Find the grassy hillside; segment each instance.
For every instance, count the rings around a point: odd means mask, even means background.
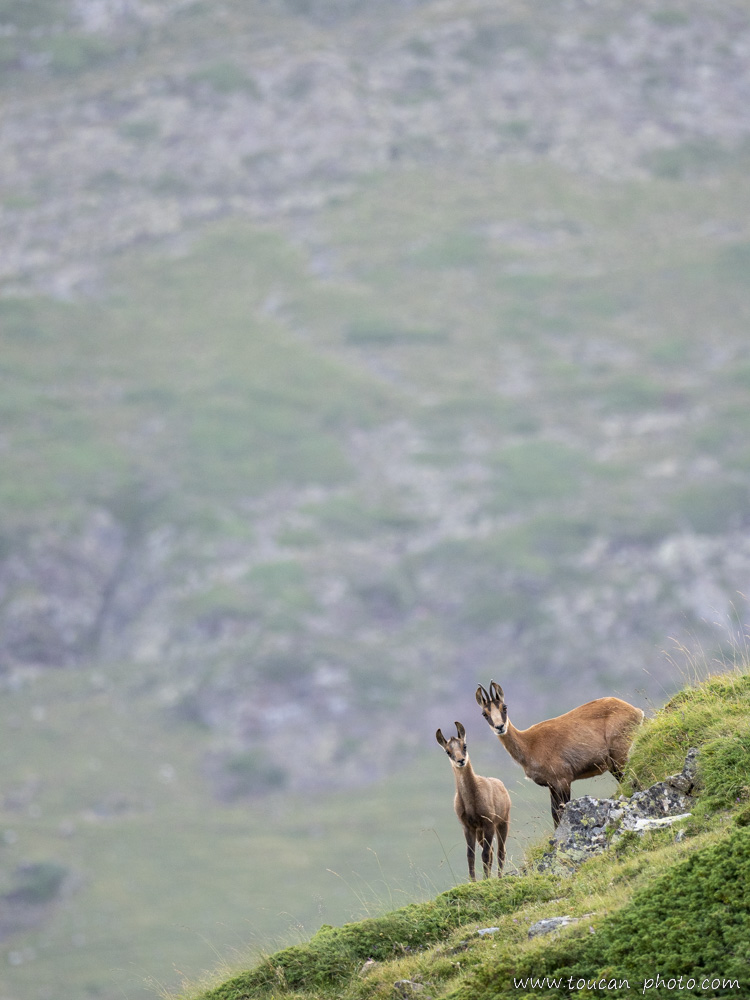
[[[629,996],[634,991],[664,998],[678,994],[689,996],[738,996],[748,989],[750,850],[750,732],[747,721],[750,704],[750,675],[745,666],[683,690],[645,724],[634,745],[629,778],[641,783],[663,778],[681,766],[688,748],[699,746],[702,792],[691,817],[666,830],[626,836],[576,870],[562,875],[536,873],[532,849],[523,874],[454,888],[430,901],[338,928],[324,926],[309,942],[271,954],[249,971],[237,974],[220,985],[179,995],[214,1000],[247,1000],[251,998],[392,997],[398,980],[411,982],[395,992],[465,1000],[533,996],[599,996],[605,981],[607,996]],[[550,936],[527,938],[528,926],[541,918],[565,914],[580,920]],[[494,934],[478,935],[477,928],[496,927]]]

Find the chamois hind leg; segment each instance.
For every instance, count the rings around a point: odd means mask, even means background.
[[[497,873],[498,877],[502,876],[506,852],[506,842],[509,826],[509,821],[500,821],[497,825],[497,836],[498,846],[497,853],[498,869]]]
[[[476,881],[475,870],[475,843],[476,839],[474,831],[464,827],[464,831],[467,847],[467,857],[469,876],[471,881]]]
[[[557,828],[565,805],[570,801],[571,796],[570,785],[560,785],[554,788],[550,786],[551,805],[551,809],[554,827]]]
[[[489,878],[491,874],[493,851],[493,843],[494,831],[491,827],[482,830],[482,859],[484,871],[484,878]]]
[[[608,769],[618,782],[622,782],[629,755],[630,747],[630,740],[626,741],[618,741],[610,748],[609,761],[610,761]]]

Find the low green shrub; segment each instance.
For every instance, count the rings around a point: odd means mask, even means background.
[[[631,902],[598,926],[586,925],[546,942],[544,949],[519,952],[517,959],[500,965],[486,961],[451,995],[451,1000],[500,1000],[507,997],[591,997],[604,995],[601,987],[575,987],[575,983],[607,984],[606,997],[628,997],[645,991],[649,997],[746,995],[750,962],[750,896],[745,889],[750,881],[750,828],[735,828],[727,838],[688,857],[636,892]],[[710,992],[700,985],[707,980],[712,984]],[[539,986],[530,987],[532,977]]]
[[[54,74],[62,76],[71,76],[79,74],[100,65],[114,54],[114,47],[109,43],[99,38],[83,35],[65,34],[53,36],[45,40],[44,47],[49,58],[49,65]]]
[[[746,726],[743,731],[730,736],[723,736],[706,743],[700,750],[700,772],[704,787],[701,803],[704,810],[709,811],[731,807],[747,799],[750,794],[750,727]]]
[[[225,795],[229,800],[247,795],[253,795],[285,787],[288,780],[287,771],[279,765],[274,763],[263,750],[257,748],[232,755],[224,763],[226,781]]]
[[[230,61],[219,61],[209,64],[191,75],[191,79],[198,83],[204,83],[217,92],[223,94],[238,92],[244,92],[259,98],[261,93],[257,83],[239,66],[235,63]]]
[[[720,534],[741,527],[747,520],[750,509],[750,492],[744,483],[714,481],[709,483],[693,485],[682,490],[673,497],[672,504],[675,517],[681,522],[687,522],[695,532],[703,534]]]
[[[492,463],[495,474],[496,492],[493,507],[497,512],[507,512],[546,500],[553,499],[557,501],[574,495],[579,491],[583,477],[593,469],[587,457],[581,450],[548,440],[538,440],[511,445],[492,456]]]
[[[448,338],[447,331],[438,329],[404,327],[396,323],[369,321],[355,321],[350,324],[345,333],[346,342],[354,345],[379,346],[402,345],[428,345],[447,342]]]

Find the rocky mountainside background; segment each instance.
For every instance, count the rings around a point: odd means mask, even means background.
[[[218,217],[283,218],[314,211],[332,198],[346,196],[367,176],[411,164],[484,165],[549,163],[580,176],[620,181],[701,171],[747,143],[750,37],[744,3],[722,3],[719,10],[654,3],[632,7],[616,2],[510,3],[501,10],[488,3],[385,2],[375,18],[358,0],[269,0],[244,3],[163,2],[6,0],[3,5],[1,168],[5,195],[0,275],[62,296],[90,292],[102,279],[102,257],[145,240],[164,240]]]
[[[489,673],[512,677],[521,696],[547,711],[572,673],[574,690],[660,690],[661,680],[645,681],[669,636],[711,635],[710,623],[739,619],[750,566],[746,448],[732,448],[746,395],[747,226],[732,184],[747,162],[750,26],[742,3],[711,9],[608,3],[455,7],[448,3],[381,4],[377,19],[357,2],[224,4],[6,1],[2,9],[2,306],[6,336],[40,356],[45,335],[49,369],[5,367],[11,388],[4,450],[19,478],[52,446],[66,485],[35,482],[37,495],[9,498],[0,584],[4,672],[136,659],[170,674],[161,696],[245,748],[279,738],[276,715],[298,710],[336,728],[312,759],[316,775],[337,740],[352,745],[383,725],[383,711],[356,710],[364,692],[387,704],[395,691],[418,690],[429,706]],[[256,283],[268,286],[247,307],[249,323],[272,320],[279,336],[366,378],[372,403],[316,416],[339,455],[303,458],[288,445],[275,473],[233,483],[206,501],[205,487],[163,474],[159,425],[214,406],[206,385],[195,400],[178,369],[167,387],[141,386],[137,354],[129,371],[99,330],[136,279],[114,273],[124,252],[147,243],[160,256],[236,268],[243,248],[197,249],[201,228],[218,220],[278,234],[298,257]],[[123,470],[104,453],[76,457],[76,425],[113,411],[140,394],[142,411],[110,441]],[[240,517],[252,538],[178,523],[197,493],[206,518]],[[258,417],[241,397],[206,418],[218,440]],[[262,428],[225,448],[225,466],[240,452],[279,446]],[[200,477],[213,439],[206,430],[185,459]],[[308,782],[291,742],[273,753],[288,764],[290,779]],[[178,337],[184,302],[153,302]],[[86,308],[91,368],[80,367],[80,329]],[[440,308],[435,284],[456,285],[452,314]],[[201,332],[231,353],[209,311]],[[713,316],[692,274],[722,303]],[[35,381],[50,414],[18,387]],[[304,439],[307,423],[300,413],[285,431]],[[237,395],[263,393],[263,371]],[[692,313],[682,295],[701,298],[706,315]],[[123,317],[119,337],[133,339],[134,316]],[[306,405],[291,386],[283,406]],[[393,275],[401,267],[413,276],[396,289]],[[476,343],[474,322],[493,331]],[[168,412],[175,395],[186,413]]]

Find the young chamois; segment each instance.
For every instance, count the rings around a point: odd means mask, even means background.
[[[570,801],[572,781],[598,775],[608,770],[620,781],[636,727],[643,721],[643,711],[616,697],[604,697],[586,703],[560,716],[539,723],[524,730],[517,730],[510,722],[502,688],[492,680],[488,692],[481,684],[477,689],[476,698],[483,715],[507,751],[522,767],[527,777],[539,785],[549,787],[554,827],[558,826],[564,806]]]
[[[505,858],[505,845],[510,821],[510,798],[504,784],[498,778],[478,776],[474,773],[467,751],[464,727],[456,721],[457,737],[446,740],[439,728],[436,732],[437,743],[443,748],[450,758],[454,773],[456,788],[454,807],[457,816],[463,827],[467,846],[467,859],[470,880],[475,881],[475,842],[479,842],[482,847],[482,858],[485,879],[491,876],[493,845],[493,839],[497,837],[498,876],[501,876]]]

